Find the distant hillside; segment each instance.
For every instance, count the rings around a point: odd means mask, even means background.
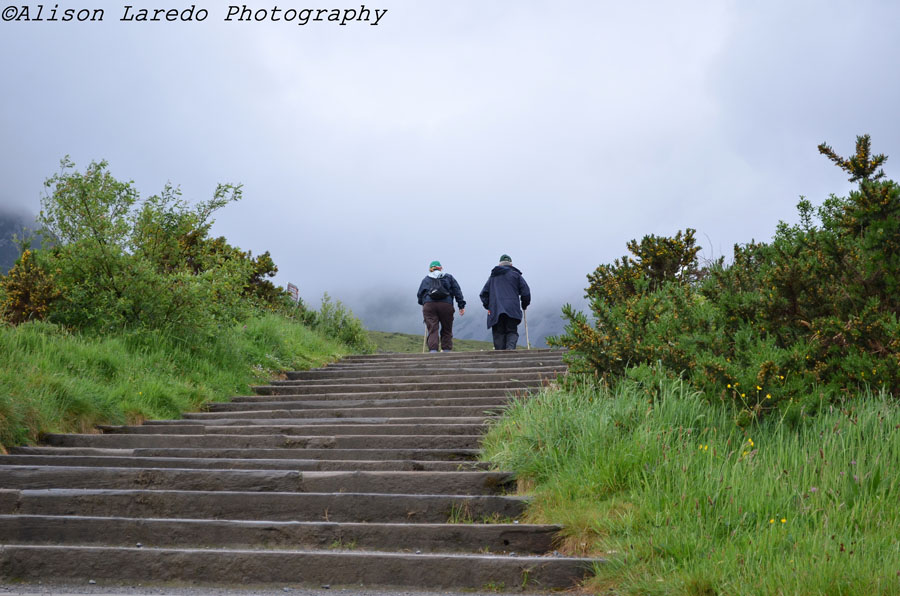
[[[424,334],[420,335],[393,332],[369,331],[369,337],[376,344],[378,352],[402,353],[422,353]],[[468,351],[493,350],[493,344],[489,342],[458,339],[454,338],[453,345],[455,351]]]
[[[0,213],[0,274],[6,274],[19,256],[19,248],[13,241],[14,236],[22,237],[30,235],[36,226],[32,219],[22,215],[7,213]],[[39,244],[35,242],[35,247]]]

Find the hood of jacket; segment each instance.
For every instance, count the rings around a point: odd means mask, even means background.
[[[521,275],[521,271],[515,267],[511,265],[507,266],[501,266],[499,265],[494,267],[491,271],[490,276],[493,277],[504,275],[511,270],[516,272]]]
[[[430,277],[437,279],[444,277],[446,275],[443,271],[439,270],[435,270],[435,271],[430,272],[427,274],[429,278]]]

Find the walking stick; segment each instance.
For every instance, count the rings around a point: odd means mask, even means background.
[[[530,350],[530,342],[528,337],[528,333],[527,316],[526,312],[523,308],[523,319],[525,327],[526,337],[526,341],[527,349]]]
[[[425,353],[426,351],[426,343],[428,331],[427,333],[427,328],[426,326],[426,330],[423,336],[423,342],[422,353]]]

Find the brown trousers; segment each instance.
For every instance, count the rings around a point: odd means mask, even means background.
[[[455,310],[452,304],[445,302],[426,302],[423,306],[423,316],[427,331],[427,346],[429,350],[438,350],[439,344],[443,351],[452,351],[452,329]],[[440,342],[438,337],[440,334]]]

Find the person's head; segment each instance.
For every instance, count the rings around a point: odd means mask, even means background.
[[[502,254],[500,257],[499,262],[500,260],[499,265],[503,266],[507,266],[512,264],[512,261],[510,256],[506,254]]]
[[[440,262],[436,260],[433,260],[429,265],[429,272],[432,272],[436,270],[442,270],[442,267]]]

